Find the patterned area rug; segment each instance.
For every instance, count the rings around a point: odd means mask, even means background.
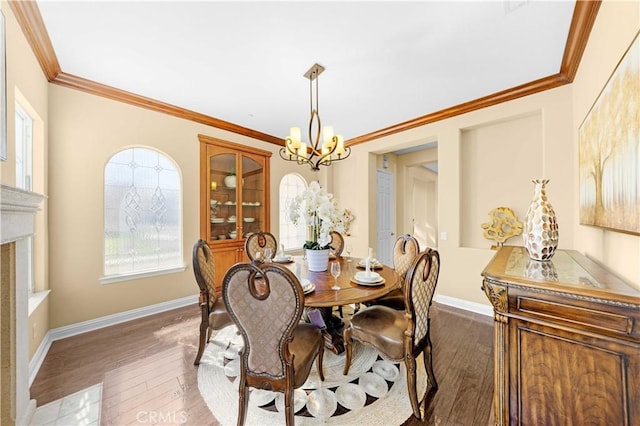
[[[306,383],[295,391],[294,402],[296,413],[295,425],[318,425],[325,424],[348,425],[401,425],[413,414],[407,391],[405,366],[382,359],[376,350],[355,342],[353,360],[348,376],[342,374],[346,354],[337,355],[325,350],[323,365],[325,381],[320,381],[315,364]],[[198,384],[201,395],[216,418],[223,425],[235,425],[237,421],[239,372],[240,362],[238,354],[242,347],[242,339],[234,326],[229,326],[217,333],[206,348],[198,370]],[[246,425],[284,425],[284,399],[281,393],[252,389],[250,393]],[[423,395],[426,385],[426,379],[422,359],[418,359],[418,396]]]

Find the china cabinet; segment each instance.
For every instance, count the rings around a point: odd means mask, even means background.
[[[640,425],[640,306],[640,291],[628,285],[604,268],[577,252],[570,250],[557,250],[551,262],[532,261],[523,247],[503,246],[483,272],[483,289],[494,309],[494,416],[496,425]]]
[[[235,263],[248,260],[244,252],[244,242],[247,236],[257,231],[269,231],[269,163],[271,152],[229,142],[199,134],[200,146],[200,237],[209,244],[214,257],[216,274],[215,280],[219,292],[224,273]]]

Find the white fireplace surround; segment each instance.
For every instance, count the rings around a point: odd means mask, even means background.
[[[4,185],[0,185],[0,244],[15,243],[15,301],[3,296],[2,311],[6,312],[15,309],[15,325],[10,332],[16,337],[11,346],[11,351],[15,350],[15,365],[10,366],[15,375],[15,379],[12,383],[11,410],[15,415],[16,424],[29,424],[36,407],[36,401],[30,399],[29,382],[28,314],[27,261],[28,238],[34,234],[34,220],[40,204],[46,196]],[[2,336],[3,345],[12,340],[7,336]],[[8,379],[4,376],[2,380]]]

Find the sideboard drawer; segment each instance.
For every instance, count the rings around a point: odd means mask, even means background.
[[[637,324],[638,319],[633,316],[639,316],[639,312],[633,312],[630,308],[627,313],[623,308],[620,312],[612,312],[610,306],[608,311],[593,309],[597,308],[597,304],[591,303],[589,307],[585,307],[555,302],[538,298],[525,296],[517,296],[515,310],[530,317],[539,317],[557,323],[567,324],[579,328],[588,328],[619,334],[630,336],[634,335],[634,325]]]

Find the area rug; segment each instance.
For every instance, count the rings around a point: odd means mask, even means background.
[[[320,380],[315,365],[306,383],[294,392],[295,425],[320,425],[324,424],[345,425],[372,425],[389,426],[402,424],[413,414],[407,390],[405,364],[393,363],[382,358],[375,349],[355,342],[352,365],[347,376],[342,374],[346,354],[336,355],[326,350],[323,362],[325,381]],[[198,371],[198,384],[200,393],[213,414],[222,425],[236,425],[238,412],[239,352],[244,344],[234,325],[229,326],[217,333],[205,349]],[[284,425],[284,399],[281,393],[254,389],[250,391],[246,425]],[[416,361],[418,368],[418,395],[423,395],[426,385],[426,376],[421,358]]]

